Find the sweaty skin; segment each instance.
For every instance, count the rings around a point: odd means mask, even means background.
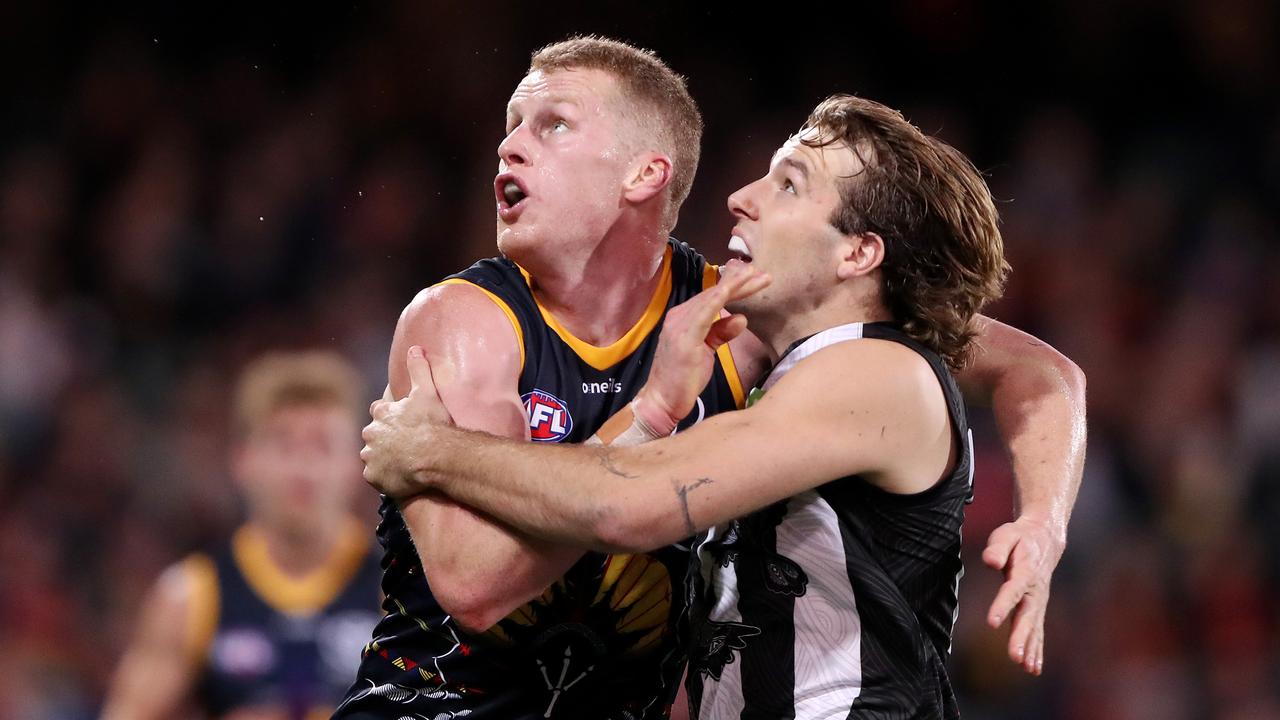
[[[391,397],[407,396],[410,385],[404,354],[411,344],[422,347],[435,368],[440,396],[453,421],[460,426],[522,441],[528,439],[528,422],[516,386],[520,363],[520,351],[513,327],[501,310],[477,288],[467,285],[442,285],[423,291],[403,313],[393,341],[389,371]],[[427,493],[403,499],[399,507],[419,549],[423,569],[438,601],[464,629],[482,631],[539,593],[567,571],[583,552],[527,537],[439,494]],[[467,544],[455,542],[457,537],[467,537]]]
[[[1065,529],[1082,474],[1085,436],[1084,377],[1077,367],[1054,349],[1000,322],[979,315],[975,322],[980,333],[973,363],[956,376],[968,401],[994,405],[1003,436],[1009,445],[1021,500],[1019,517],[993,532],[983,559],[987,564],[1003,570],[1006,578],[987,616],[993,628],[1011,616],[1015,617],[1009,641],[1009,656],[1029,672],[1039,674],[1043,667],[1043,628],[1050,579],[1065,546]],[[753,386],[772,361],[772,351],[747,331],[730,340],[745,388]],[[410,443],[410,435],[395,440],[380,457],[416,457],[416,453],[391,450],[395,442]],[[618,469],[611,450],[600,448],[600,463]],[[656,410],[645,417],[662,418],[661,409],[670,405],[659,393]],[[651,388],[645,387],[636,400],[650,408]],[[388,468],[373,473],[385,477],[398,471]],[[410,428],[425,420],[406,420],[402,421]],[[670,417],[680,417],[678,409]]]
[[[630,129],[614,117],[621,115],[615,80],[599,70],[532,71],[514,92],[507,114],[507,135],[499,149],[500,165],[494,188],[508,180],[520,183],[528,197],[513,207],[499,199],[498,245],[532,274],[535,297],[573,334],[591,344],[606,345],[622,335],[640,315],[654,285],[672,211],[661,200],[674,170],[669,157],[653,150],[634,153],[618,139]],[[1019,517],[992,536],[986,560],[1003,568],[1007,579],[989,615],[994,624],[1014,616],[1009,655],[1033,673],[1039,669],[1042,655],[1043,622],[1049,579],[1064,546],[1066,521],[1082,473],[1084,384],[1078,368],[1047,345],[1026,345],[1009,326],[981,318],[979,346],[972,368],[958,376],[970,402],[992,405],[1010,452],[1021,500]],[[508,595],[510,590],[528,591],[563,565],[566,556],[528,544],[517,534],[495,526],[482,530],[484,520],[472,513],[473,531],[483,533],[473,560],[475,575],[457,559],[423,560],[434,565],[446,606],[471,627],[486,626],[528,598]],[[753,387],[772,361],[774,351],[746,332],[729,343],[744,387]],[[419,547],[427,543],[432,514],[420,518],[411,508],[405,519]],[[494,586],[486,583],[501,567],[529,573],[511,583]],[[391,365],[403,361],[406,342],[393,349]],[[434,362],[431,337],[421,338]],[[533,559],[543,549],[551,556]]]

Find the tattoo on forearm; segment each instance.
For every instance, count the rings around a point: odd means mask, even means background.
[[[614,461],[613,457],[614,453],[613,449],[606,445],[601,445],[594,448],[596,454],[602,467],[611,474],[626,479],[635,479],[640,476],[627,473],[618,467]]]
[[[713,482],[710,477],[700,478],[692,483],[686,483],[682,484],[677,481],[673,481],[673,487],[679,499],[685,524],[685,530],[688,535],[693,535],[696,531],[696,527],[691,516],[688,503],[688,494],[699,487]]]

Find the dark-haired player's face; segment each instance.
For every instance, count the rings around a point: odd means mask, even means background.
[[[355,488],[360,487],[359,428],[350,413],[337,405],[302,404],[281,407],[270,413],[250,435],[238,452],[235,469],[239,483],[255,519],[292,532],[303,533],[313,523],[337,521],[347,510]]]
[[[760,270],[773,276],[771,285],[731,309],[752,315],[760,313],[802,312],[821,300],[822,295],[837,283],[836,270],[839,263],[841,241],[846,238],[830,222],[841,203],[838,183],[856,173],[862,165],[847,145],[835,144],[821,148],[810,148],[800,141],[811,137],[812,131],[807,135],[790,138],[775,154],[766,175],[740,189],[728,198],[728,206],[736,221],[730,240],[730,250]]]
[[[620,137],[618,115],[621,104],[614,79],[604,71],[568,69],[549,72],[534,71],[524,78],[514,92],[507,108],[506,136],[498,148],[499,166],[495,184],[498,247],[516,262],[534,252],[555,252],[576,243],[602,239],[619,215],[621,189],[630,158]]]

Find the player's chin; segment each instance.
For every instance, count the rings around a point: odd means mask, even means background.
[[[559,238],[550,238],[534,232],[526,232],[527,228],[521,228],[519,232],[500,234],[498,248],[503,256],[530,272],[536,273],[536,269],[554,265],[559,261],[562,244],[555,241]]]
[[[726,304],[725,309],[731,313],[746,315],[749,324],[753,314],[758,308],[759,299],[758,294],[749,297],[740,299]]]
[[[518,227],[508,226],[499,223],[497,239],[497,246],[500,252],[506,257],[517,263],[521,263],[523,258],[529,257],[531,253],[535,252],[538,245],[533,238],[533,229],[527,225],[522,225]]]

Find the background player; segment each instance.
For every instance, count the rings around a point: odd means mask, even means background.
[[[236,392],[234,421],[237,440],[231,461],[232,473],[245,503],[246,521],[225,544],[175,564],[160,577],[141,614],[136,638],[124,656],[102,716],[110,720],[158,720],[176,717],[184,707],[196,706],[209,718],[277,720],[327,717],[350,683],[360,649],[378,617],[378,562],[364,524],[351,517],[350,509],[357,472],[357,414],[362,408],[363,383],[352,367],[333,352],[267,354],[244,369]]]

